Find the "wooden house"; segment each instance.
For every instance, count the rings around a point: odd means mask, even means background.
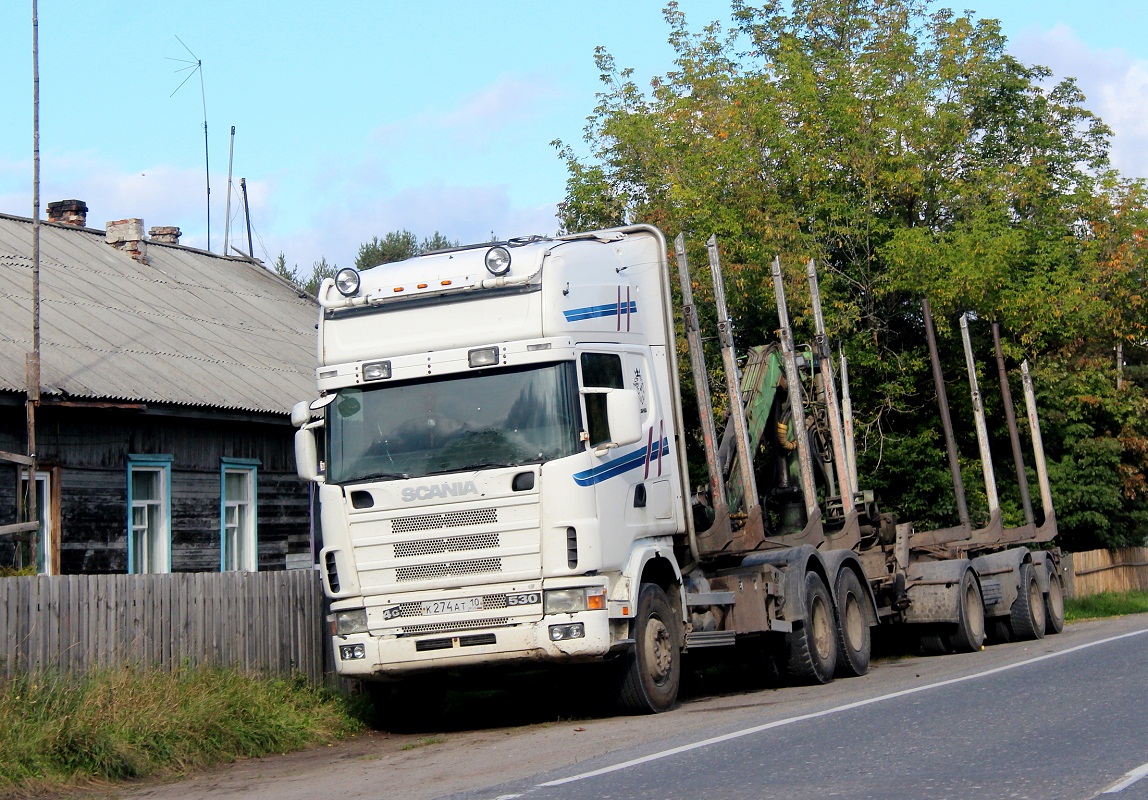
[[[40,224],[40,402],[35,409],[36,487],[41,523],[39,571],[55,574],[259,570],[311,565],[311,488],[296,477],[289,411],[294,402],[314,396],[316,302],[259,264],[178,245],[179,228],[154,228],[145,236],[142,219],[109,222],[105,231],[86,227],[86,206],[78,200],[49,204],[49,220]],[[19,541],[18,496],[28,491],[28,474],[18,457],[27,452],[26,359],[32,347],[33,227],[31,219],[0,214],[0,451],[17,458],[0,461],[0,546],[0,567],[12,565]]]

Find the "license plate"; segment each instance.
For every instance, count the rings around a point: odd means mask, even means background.
[[[482,597],[477,597],[422,602],[421,607],[423,615],[451,614],[482,610]]]

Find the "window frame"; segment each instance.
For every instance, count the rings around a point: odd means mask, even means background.
[[[257,459],[222,458],[220,465],[220,572],[235,572],[240,571],[257,572],[259,567],[258,546],[258,468],[262,463]],[[227,477],[229,473],[246,475],[250,495],[247,501],[250,511],[247,532],[239,531],[240,535],[250,536],[250,566],[238,566],[233,569],[228,569],[227,509],[234,503],[229,502],[227,495]]]
[[[129,454],[127,460],[127,574],[166,574],[171,572],[172,554],[171,497],[171,469],[173,457],[167,454]],[[163,529],[160,539],[162,550],[159,569],[144,573],[135,562],[136,543],[135,537],[134,513],[136,506],[136,499],[133,492],[133,476],[137,472],[158,473],[160,477],[158,483],[161,496],[157,501],[140,501],[160,504],[158,517]],[[150,558],[153,563],[157,560]]]

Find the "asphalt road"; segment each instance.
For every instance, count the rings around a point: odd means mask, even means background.
[[[761,691],[729,691],[712,681],[670,713],[651,717],[552,717],[537,697],[500,696],[495,702],[535,716],[531,724],[484,725],[481,704],[468,729],[401,736],[376,733],[333,748],[246,762],[169,785],[145,787],[122,796],[133,798],[247,798],[251,800],[292,800],[315,797],[480,800],[529,800],[675,798],[735,800],[742,798],[1006,798],[1148,800],[1148,758],[1148,614],[1069,625],[1063,634],[1034,642],[999,645],[978,653],[932,658],[896,658],[877,661],[869,675],[820,687],[792,687]],[[505,722],[492,706],[489,721]]]

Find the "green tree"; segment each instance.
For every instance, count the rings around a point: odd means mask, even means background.
[[[928,295],[937,316],[944,366],[950,380],[965,374],[953,321],[969,310],[979,359],[991,355],[990,321],[1003,325],[1012,363],[1028,357],[1056,390],[1045,399],[1059,409],[1096,401],[1098,422],[1085,434],[1065,427],[1070,412],[1047,420],[1045,447],[1056,464],[1092,464],[1089,481],[1103,473],[1122,501],[1085,490],[1074,512],[1060,517],[1061,529],[1075,545],[1123,543],[1144,533],[1136,515],[1148,507],[1141,489],[1148,467],[1133,408],[1141,408],[1137,385],[1116,393],[1111,352],[1117,340],[1134,349],[1145,343],[1143,186],[1122,179],[1107,167],[1109,128],[1084,107],[1084,97],[1072,79],[1053,83],[1048,70],[1010,57],[998,22],[930,9],[924,0],[770,0],[757,7],[733,0],[730,28],[712,22],[695,34],[675,2],[664,10],[676,64],[646,91],[603,49],[595,53],[603,87],[585,130],[586,157],[561,140],[554,143],[569,172],[559,220],[566,231],[645,221],[698,242],[717,234],[741,348],[769,339],[777,325],[768,264],[778,253],[789,276],[791,311],[799,338],[810,336],[808,294],[802,291],[804,262],[817,259],[828,325],[849,356],[863,472],[894,510],[938,526],[953,520],[918,301]],[[976,491],[976,444],[965,433],[960,443],[971,508],[983,518],[983,492]],[[1073,471],[1054,470],[1054,498],[1074,496]],[[1010,524],[1020,522],[1015,487],[1000,491]],[[950,397],[958,423],[970,413],[968,395],[953,389]],[[1000,399],[985,391],[990,413],[999,421]],[[709,289],[701,281],[694,289],[703,306]],[[1094,379],[1112,385],[1109,393],[1093,392]],[[1120,524],[1096,526],[1097,514]],[[998,483],[1012,472],[998,466]]]
[[[458,246],[458,241],[453,242],[437,231],[430,237],[419,241],[415,234],[408,230],[404,230],[388,232],[384,237],[373,236],[371,240],[360,245],[355,262],[355,268],[361,270],[382,264],[397,262],[430,252]]]

